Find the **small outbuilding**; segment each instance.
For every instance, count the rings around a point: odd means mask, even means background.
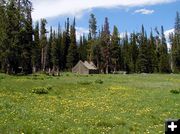
[[[97,68],[94,64],[95,63],[91,62],[90,63],[86,61],[84,62],[82,62],[81,60],[72,68],[72,72],[74,73],[83,74],[99,74],[99,70]]]

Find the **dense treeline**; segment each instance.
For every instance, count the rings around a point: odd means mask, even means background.
[[[49,32],[46,28],[47,22],[44,18],[40,22],[36,22],[34,28],[33,26],[31,14],[32,10],[32,3],[28,0],[10,0],[6,1],[0,1],[0,71],[10,74],[24,73],[27,74],[42,71],[52,74],[58,73],[61,71],[69,70],[80,60],[93,61],[102,73],[109,73],[119,71],[126,71],[129,73],[155,73],[159,72],[161,73],[180,72],[180,16],[178,12],[177,13],[175,21],[175,32],[169,35],[171,47],[170,51],[168,49],[163,26],[161,26],[161,29],[156,28],[150,32],[148,37],[143,25],[140,32],[134,32],[130,34],[126,33],[123,37],[120,38],[120,34],[117,27],[115,25],[111,34],[108,18],[106,17],[101,29],[97,29],[97,21],[94,14],[90,14],[89,25],[89,32],[88,36],[85,35],[81,36],[79,41],[77,41],[76,34],[76,22],[74,18],[72,25],[70,22],[69,18],[66,20],[64,29],[58,25],[58,29],[54,31],[51,26]]]
[[[24,71],[22,72],[30,73],[32,72],[31,59],[31,55],[33,44],[33,36],[32,20],[31,15],[32,7],[32,3],[27,0],[11,0],[7,1],[1,1],[0,4],[0,62],[1,70],[7,73],[17,73],[19,69],[20,70]]]

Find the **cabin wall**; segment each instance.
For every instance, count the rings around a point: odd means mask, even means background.
[[[85,67],[83,66],[85,65],[79,64],[73,68],[72,71],[73,73],[84,74],[89,74],[89,70]]]
[[[73,69],[72,67],[72,71],[73,73],[84,74],[99,74],[99,70],[92,70],[87,68],[83,63],[84,62],[79,62]]]
[[[99,70],[89,70],[89,74],[99,74]]]
[[[81,74],[89,74],[89,70],[85,67],[82,65],[80,66],[79,67],[78,73]]]

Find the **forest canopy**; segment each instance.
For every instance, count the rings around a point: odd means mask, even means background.
[[[121,37],[117,26],[113,26],[113,32],[110,32],[110,24],[107,16],[105,19],[101,29],[97,29],[97,20],[94,14],[91,14],[89,20],[89,32],[88,36],[82,34],[79,40],[76,36],[76,22],[75,17],[72,23],[70,21],[68,17],[63,28],[58,25],[58,29],[46,28],[47,23],[46,19],[42,19],[33,26],[33,23],[31,14],[33,9],[32,2],[28,0],[2,0],[0,3],[0,71],[9,74],[16,74],[20,73],[29,74],[40,71],[52,73],[63,71],[71,70],[74,65],[80,60],[85,61],[93,61],[102,73],[112,73],[118,71],[125,71],[129,73],[176,73],[180,72],[180,16],[178,11],[176,14],[174,28],[174,32],[169,35],[171,49],[168,49],[163,27],[162,25],[159,31],[157,27],[149,33],[147,33],[143,25],[139,32],[135,32],[128,34],[126,33],[124,37]]]

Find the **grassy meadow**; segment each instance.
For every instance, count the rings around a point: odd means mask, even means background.
[[[180,118],[180,75],[170,74],[142,74],[120,75],[77,75],[69,73],[63,73],[62,76],[55,77],[43,75],[17,76],[9,76],[4,74],[0,74],[0,134],[22,134],[20,133],[29,134],[35,133],[54,134],[64,134],[109,134],[132,134],[164,134],[164,123],[166,119],[173,118]]]

